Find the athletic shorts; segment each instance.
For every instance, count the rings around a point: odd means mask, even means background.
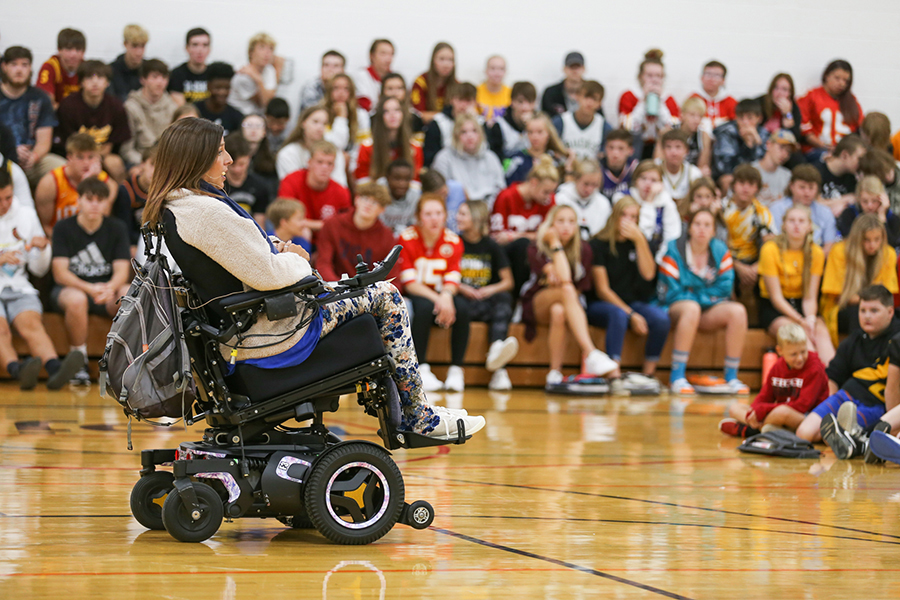
[[[885,413],[885,408],[884,404],[880,404],[872,406],[868,406],[861,403],[843,390],[839,390],[836,394],[830,396],[815,408],[812,413],[818,415],[823,418],[829,414],[837,415],[841,405],[847,401],[853,401],[857,406],[857,418],[859,425],[865,429],[871,428]]]
[[[36,312],[40,315],[43,311],[43,307],[37,294],[11,290],[10,288],[4,288],[0,293],[0,318],[4,319],[11,324],[19,314],[28,311]]]

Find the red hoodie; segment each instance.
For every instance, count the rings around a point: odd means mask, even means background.
[[[771,370],[761,390],[751,406],[758,420],[762,422],[771,411],[778,406],[784,404],[803,414],[807,413],[828,397],[828,378],[823,365],[815,352],[809,352],[808,359],[801,369],[790,369],[784,359],[780,357]]]

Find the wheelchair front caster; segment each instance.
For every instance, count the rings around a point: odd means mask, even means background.
[[[310,519],[320,533],[333,542],[348,545],[359,545],[371,543],[381,538],[397,523],[404,505],[404,485],[401,473],[389,454],[381,448],[367,443],[351,443],[337,448],[326,454],[317,462],[307,480],[304,496],[306,509]]]
[[[434,511],[432,505],[426,501],[422,500],[418,500],[405,507],[404,514],[401,520],[406,524],[415,529],[424,529],[430,526],[434,519]]]
[[[186,502],[177,488],[172,488],[165,500],[162,511],[162,521],[169,534],[176,539],[183,542],[201,542],[206,540],[216,533],[220,526],[224,515],[224,507],[222,499],[212,487],[204,483],[197,482],[192,484],[200,508],[194,509]]]
[[[140,478],[133,487],[130,498],[131,511],[135,519],[143,526],[151,530],[164,530],[162,511],[163,504],[167,496],[173,489],[174,476],[171,472],[163,471],[156,471]]]

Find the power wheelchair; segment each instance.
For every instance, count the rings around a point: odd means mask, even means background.
[[[313,275],[282,291],[237,293],[218,300],[217,314],[229,314],[228,323],[216,318],[201,303],[189,281],[178,275],[172,276],[197,396],[185,419],[187,425],[205,420],[208,426],[201,441],[183,443],[176,449],[142,450],[140,476],[131,493],[131,510],[136,520],[149,529],[166,529],[177,541],[201,542],[216,533],[223,519],[274,518],[292,528],[314,528],[331,541],[342,544],[368,544],[384,536],[398,522],[420,529],[428,527],[435,516],[428,501],[405,502],[403,476],[387,450],[464,443],[468,438],[461,420],[454,440],[442,440],[400,430],[400,407],[392,358],[386,352],[374,316],[366,314],[349,320],[321,339],[308,359],[296,368],[264,369],[237,363],[230,375],[219,346],[252,324],[263,312],[271,321],[292,314],[298,293],[320,305],[361,294],[366,286],[385,279],[400,254],[398,245],[382,263],[376,263],[371,271],[360,256],[356,276],[328,285]],[[338,410],[340,395],[355,394],[367,414],[377,417],[384,448],[366,440],[343,441],[325,426],[323,414]],[[287,421],[312,422],[302,427],[289,427]]]

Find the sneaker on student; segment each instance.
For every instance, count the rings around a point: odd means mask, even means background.
[[[630,390],[627,389],[625,379],[623,376],[618,378],[612,379],[609,382],[609,393],[615,395],[627,394]]]
[[[727,382],[727,384],[731,389],[730,393],[737,395],[749,395],[750,391],[749,387],[738,379],[735,378]]]
[[[692,395],[696,393],[692,385],[684,378],[680,378],[670,383],[670,391],[672,394],[683,395]]]
[[[62,359],[56,372],[49,375],[46,385],[49,390],[56,390],[60,389],[68,383],[74,380],[75,375],[84,369],[87,376],[85,368],[86,363],[85,358],[81,351],[77,350],[73,350]],[[87,381],[89,384],[90,380],[88,375]]]
[[[622,383],[624,390],[633,393],[652,393],[659,394],[661,387],[659,381],[654,377],[645,375],[641,373],[631,372],[623,374]]]
[[[18,379],[21,390],[32,390],[37,384],[42,364],[41,358],[36,357],[30,357],[19,362],[19,368]]]
[[[872,433],[865,442],[864,461],[867,464],[884,464],[884,459],[878,456],[872,449],[870,443],[876,431],[889,435],[891,431],[891,426],[887,421],[879,420],[875,425]]]
[[[429,364],[425,363],[419,365],[419,373],[422,380],[423,388],[426,392],[430,392],[442,390],[444,387],[444,383],[439,380],[432,372]]]
[[[431,407],[432,411],[439,416],[447,415],[454,418],[468,416],[467,410],[462,408],[453,408],[442,406],[432,405]]]
[[[504,391],[512,389],[512,384],[506,369],[504,368],[495,369],[488,386],[488,390],[500,391]]]
[[[82,386],[86,387],[91,385],[91,378],[89,373],[87,369],[87,365],[83,365],[80,369],[75,372],[72,376],[69,382],[71,385],[78,386]]]
[[[618,364],[614,361],[605,353],[597,349],[590,352],[584,360],[584,372],[593,375],[602,376],[613,371],[618,368]]]
[[[430,433],[424,434],[428,437],[444,440],[448,440],[455,439],[458,434],[458,426],[461,421],[464,426],[466,436],[472,435],[482,429],[486,422],[483,416],[461,415],[453,415],[446,413],[446,409],[440,410],[440,407],[432,407],[432,409],[441,418],[439,423]]]
[[[861,454],[862,450],[857,442],[852,435],[839,424],[837,418],[832,414],[827,414],[822,420],[820,427],[820,432],[823,440],[831,449],[837,458],[843,460],[852,458]]]
[[[545,380],[545,384],[547,387],[556,385],[562,383],[563,379],[563,374],[559,371],[555,369],[548,372]]]
[[[465,388],[464,373],[463,369],[459,366],[451,365],[448,370],[444,385],[444,389],[448,391],[462,392]]]
[[[734,437],[746,438],[760,433],[760,431],[745,424],[739,422],[733,418],[725,418],[719,422],[719,428],[721,432]]]
[[[895,463],[900,463],[900,439],[883,431],[875,430],[871,435],[869,441],[869,446],[875,456],[881,459]]]
[[[510,336],[503,340],[494,341],[491,345],[488,352],[485,365],[487,370],[493,372],[506,366],[517,354],[519,347],[518,339]]]
[[[844,401],[840,407],[837,416],[837,420],[842,428],[859,441],[864,432],[862,427],[859,425],[857,415],[857,407],[855,403],[851,401]]]

